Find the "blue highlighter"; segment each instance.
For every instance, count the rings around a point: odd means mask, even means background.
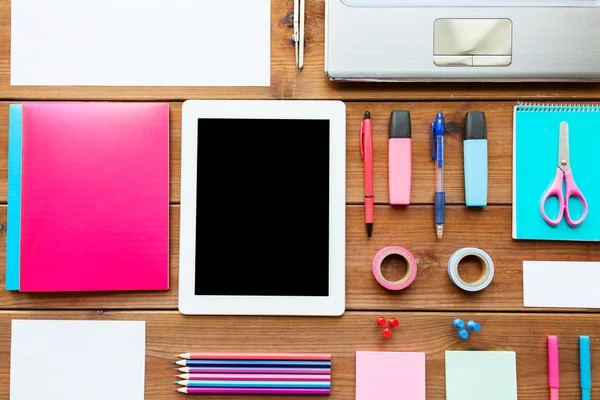
[[[590,393],[592,384],[591,381],[591,374],[590,351],[590,337],[581,335],[580,338],[580,382],[582,393],[582,400],[590,400]]]
[[[464,126],[464,140],[463,144],[464,158],[465,198],[467,207],[481,207],[487,205],[488,185],[488,152],[487,129],[486,120],[484,112],[467,112],[465,117]]]

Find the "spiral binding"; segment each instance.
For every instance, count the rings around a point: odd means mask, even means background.
[[[516,107],[516,112],[571,112],[575,113],[588,112],[600,112],[600,104],[570,103],[541,103],[523,102],[519,102]]]

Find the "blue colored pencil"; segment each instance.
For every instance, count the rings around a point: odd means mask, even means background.
[[[173,363],[185,367],[214,366],[212,367],[221,366],[256,367],[281,367],[304,368],[331,368],[331,361],[313,361],[291,360],[224,360],[220,359],[216,360],[191,360],[186,359],[182,360],[179,360]]]
[[[186,380],[174,382],[174,383],[182,386],[193,387],[225,387],[230,388],[234,387],[247,388],[321,388],[329,389],[331,384],[330,381],[270,381],[248,380]]]

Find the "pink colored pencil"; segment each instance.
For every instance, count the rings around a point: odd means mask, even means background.
[[[179,357],[183,359],[198,360],[210,359],[229,360],[310,360],[308,361],[323,360],[327,361],[331,360],[331,354],[321,353],[228,353],[194,352],[180,354]]]
[[[220,388],[198,387],[182,387],[176,390],[176,391],[189,394],[268,394],[291,395],[330,395],[330,389],[320,388]]]
[[[331,376],[329,375],[294,374],[197,374],[193,373],[191,374],[185,374],[175,375],[178,377],[185,380],[248,380],[287,381],[327,381],[331,380]]]
[[[222,373],[231,374],[292,374],[331,375],[331,368],[300,368],[278,367],[179,367],[174,370],[184,373],[199,373],[224,374]]]

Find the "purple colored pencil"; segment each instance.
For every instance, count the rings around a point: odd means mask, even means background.
[[[175,368],[182,373],[218,373],[233,374],[237,373],[250,374],[331,374],[331,368],[288,368],[282,367],[280,368],[264,367],[187,367]]]
[[[183,387],[176,390],[182,393],[193,394],[263,394],[286,395],[330,395],[330,389],[312,388],[217,388],[195,387]]]

